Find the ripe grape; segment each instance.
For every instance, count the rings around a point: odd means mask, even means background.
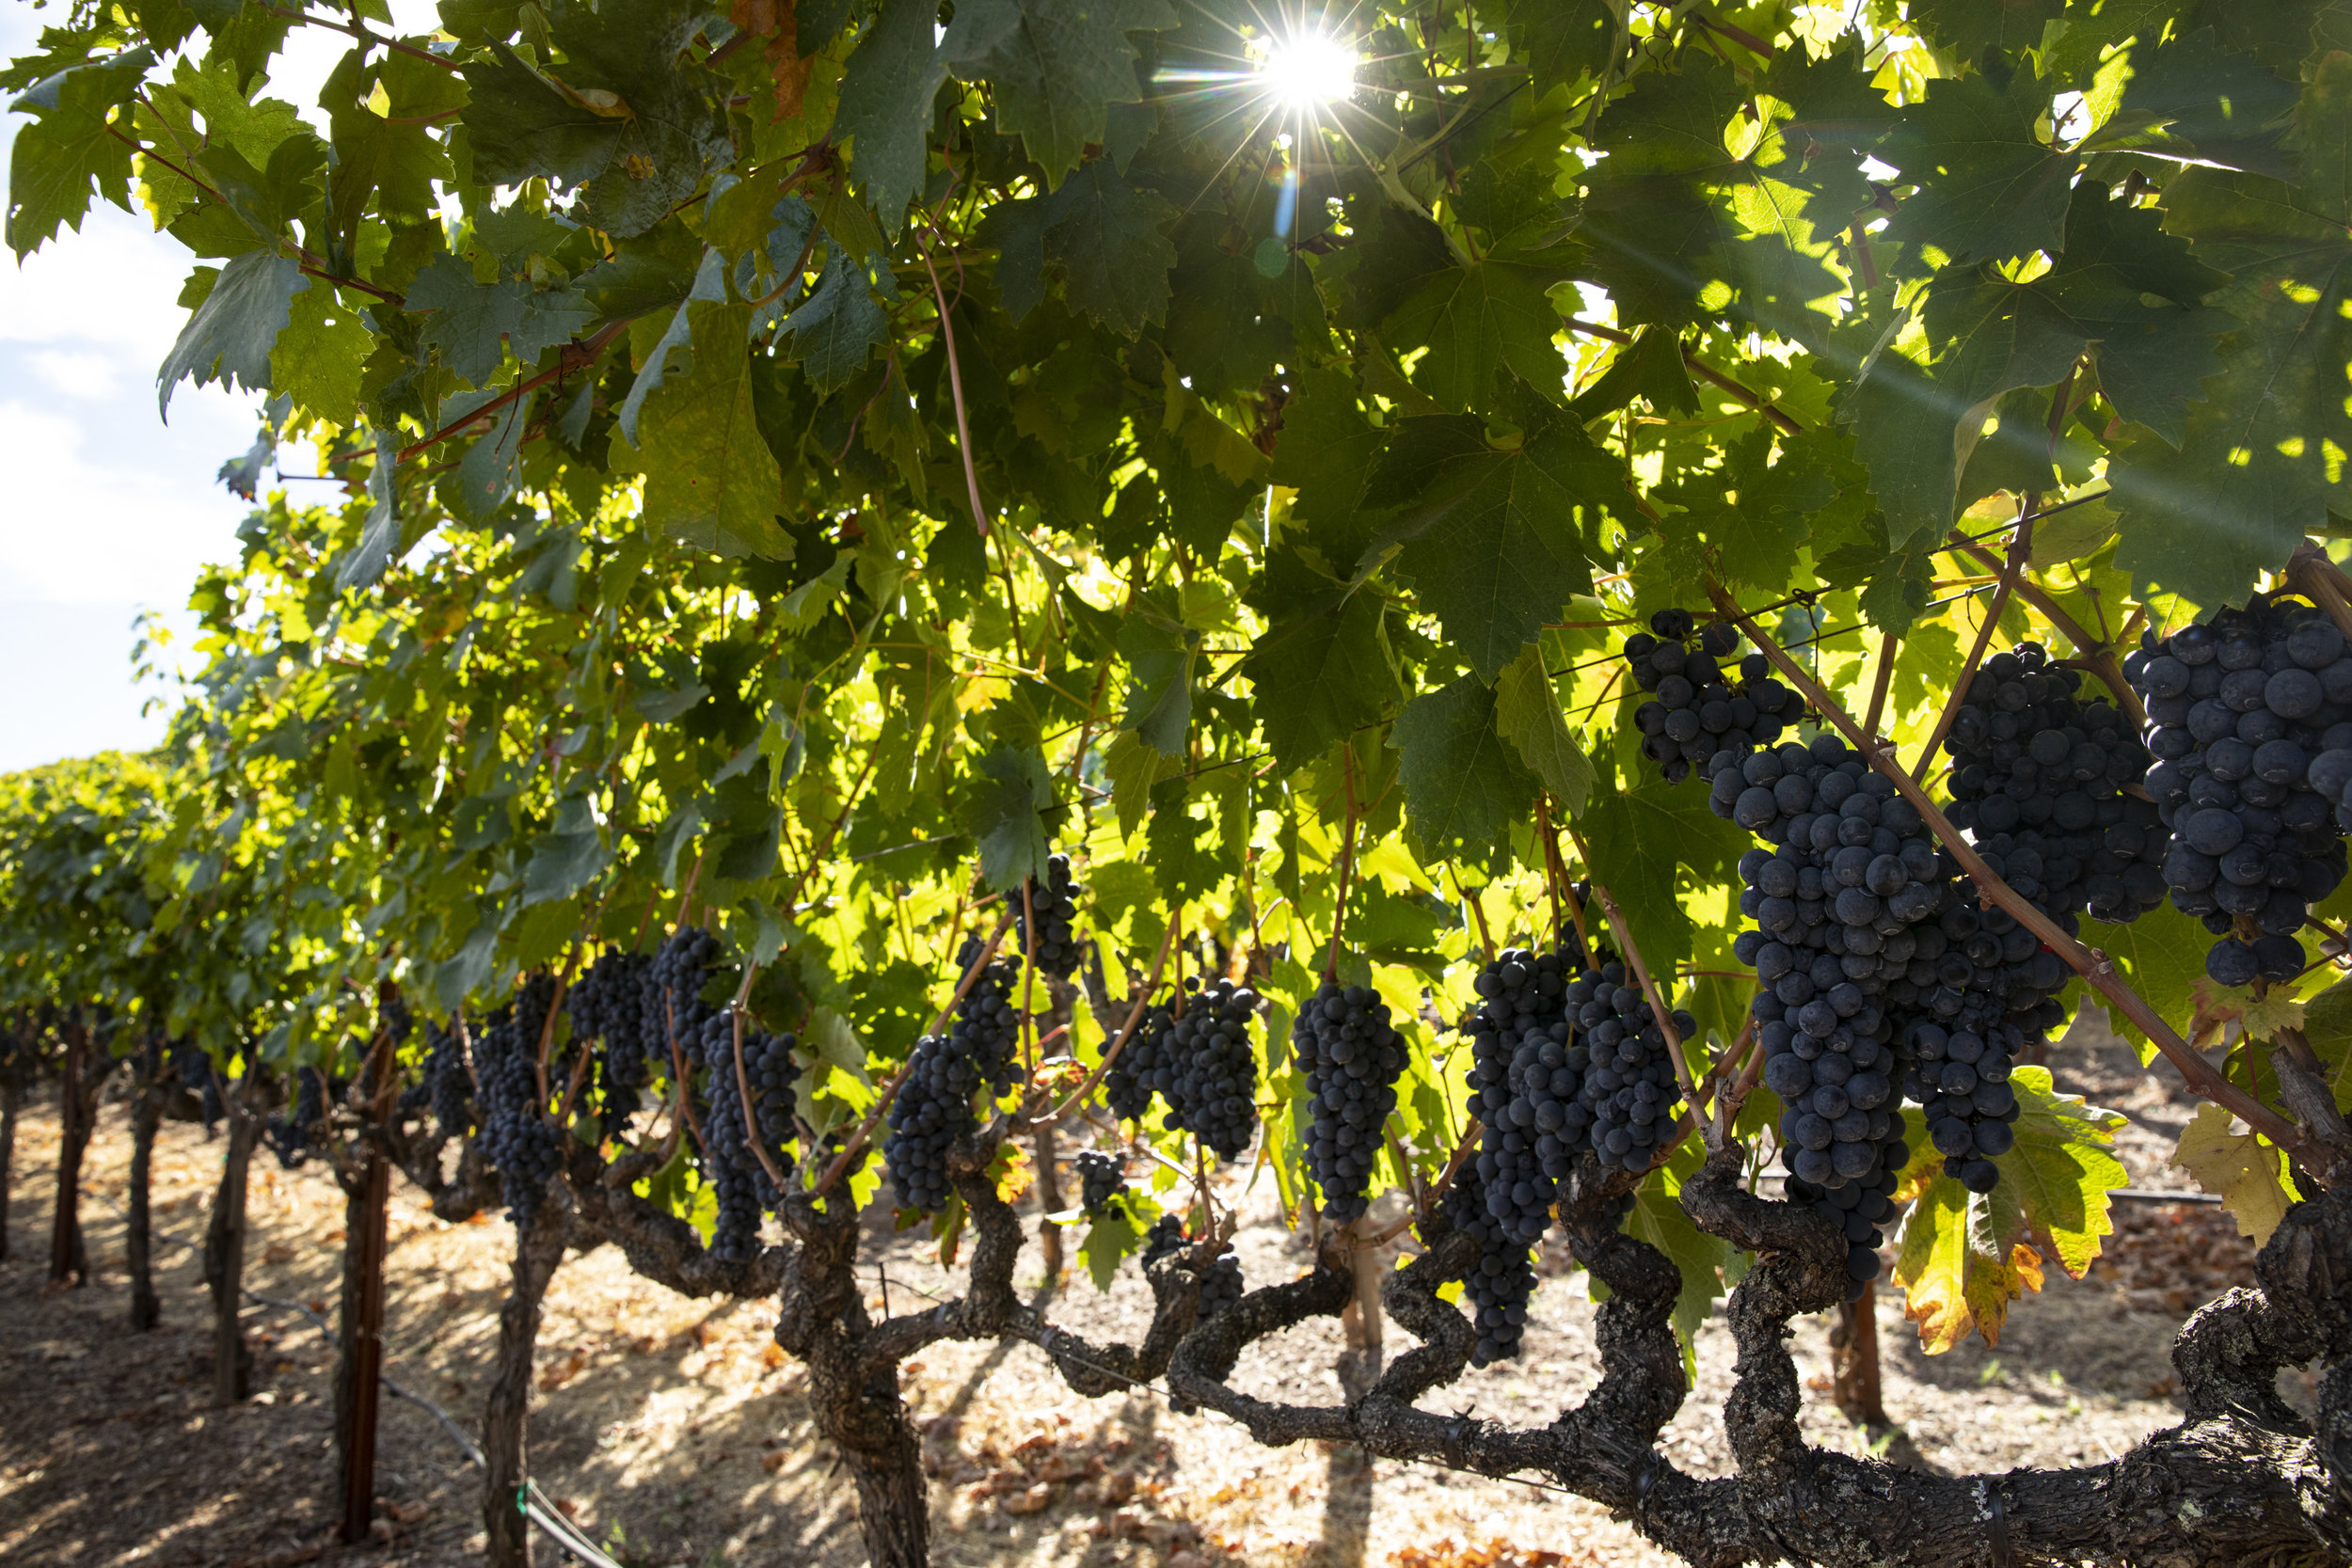
[[[264,1126],[264,1136],[283,1169],[299,1167],[307,1158],[313,1131],[326,1117],[325,1075],[318,1069],[308,1066],[295,1068],[296,1094],[290,1115],[269,1118]]]
[[[1079,960],[1079,945],[1075,928],[1077,895],[1084,889],[1073,881],[1069,856],[1058,852],[1049,857],[1047,879],[1042,883],[1032,878],[1025,882],[1026,909],[1020,899],[1011,904],[1022,951],[1032,953],[1039,972],[1065,980],[1073,973]],[[1038,926],[1032,949],[1027,912],[1033,909]]]
[[[428,1020],[426,1026],[427,1050],[419,1083],[405,1092],[400,1101],[401,1110],[411,1112],[429,1106],[442,1137],[463,1139],[473,1132],[473,1085],[466,1061],[464,1044],[454,1027],[446,1029]],[[208,1074],[204,1088],[211,1089]]]
[[[2158,760],[2146,784],[2173,839],[2161,868],[2176,909],[2200,918],[2217,941],[2207,955],[2207,974],[2221,985],[2292,978],[2305,966],[2298,933],[2312,906],[2333,892],[2347,869],[2342,833],[2352,822],[2352,649],[2326,615],[2292,600],[2257,598],[2246,610],[2229,609],[2160,641],[2150,632],[2122,667],[2149,710],[2148,748]]]
[[[1327,980],[1301,1009],[1291,1034],[1297,1069],[1307,1078],[1312,1109],[1308,1165],[1323,1198],[1322,1213],[1336,1222],[1353,1221],[1366,1211],[1371,1175],[1382,1144],[1387,1118],[1396,1104],[1395,1082],[1406,1065],[1407,1050],[1391,1022],[1389,1006],[1368,989]]]
[[[641,1104],[641,1091],[646,1082],[648,1050],[659,1037],[648,1033],[645,993],[651,985],[656,959],[613,948],[601,956],[566,991],[566,1005],[576,1040],[602,1042],[597,1063],[603,1129],[608,1136],[618,1132]],[[666,1062],[667,1047],[662,1044],[656,1054]]]
[[[500,1173],[510,1217],[518,1227],[528,1227],[543,1199],[546,1184],[561,1168],[561,1133],[548,1122],[539,1085],[538,1049],[555,991],[555,978],[542,972],[530,974],[512,999],[491,1014],[482,1034],[478,1063],[482,1131],[478,1145],[485,1160]]]
[[[1205,1323],[1239,1301],[1246,1288],[1237,1255],[1229,1243],[1201,1275],[1197,1322]],[[1152,1225],[1146,1237],[1141,1261],[1147,1269],[1160,1259],[1194,1244],[1184,1234],[1179,1216],[1165,1213]]]
[[[1734,673],[1722,665],[1740,646],[1740,633],[1727,622],[1711,622],[1699,631],[1695,648],[1689,645],[1694,619],[1688,610],[1670,609],[1654,613],[1650,632],[1630,635],[1621,647],[1636,688],[1653,694],[1632,716],[1643,733],[1642,755],[1659,765],[1667,783],[1677,784],[1722,751],[1739,752],[1773,743],[1800,716],[1804,705],[1796,693],[1772,677],[1769,662],[1759,653],[1747,656]]]
[[[1116,1114],[1138,1117],[1155,1091],[1168,1106],[1165,1126],[1194,1132],[1223,1160],[1238,1158],[1256,1132],[1256,1062],[1248,1033],[1260,1001],[1256,992],[1221,976],[1203,989],[1195,977],[1185,980],[1187,1002],[1182,1018],[1164,1008],[1148,1011],[1144,1023],[1157,1026],[1137,1061],[1124,1051],[1105,1080],[1128,1069],[1112,1102]]]
[[[993,1098],[1009,1093],[1019,1035],[1019,1010],[1012,998],[1018,965],[1007,958],[993,960],[964,996],[946,1035],[921,1037],[914,1046],[911,1069],[885,1118],[892,1131],[883,1152],[900,1207],[927,1213],[939,1212],[952,1193],[946,1161],[951,1147],[981,1126],[972,1101],[984,1086]],[[982,951],[977,940],[966,940],[958,960],[967,971]]]
[[[734,1059],[735,1022],[731,1012],[715,1012],[704,1022],[696,1053],[706,1072],[706,1101],[702,1117],[703,1177],[714,1189],[718,1212],[708,1251],[715,1257],[738,1261],[756,1255],[761,1209],[778,1200],[750,1147]],[[746,1066],[748,1073],[751,1030],[746,1023]]]
[[[1126,1191],[1126,1164],[1118,1155],[1102,1150],[1088,1149],[1077,1152],[1073,1162],[1082,1187],[1081,1209],[1090,1215],[1096,1215]]]

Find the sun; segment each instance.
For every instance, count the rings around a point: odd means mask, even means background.
[[[1355,74],[1361,56],[1352,45],[1318,29],[1306,28],[1274,40],[1260,63],[1259,73],[1266,91],[1285,107],[1309,112],[1350,98],[1356,87]]]

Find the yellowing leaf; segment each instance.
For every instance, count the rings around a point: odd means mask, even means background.
[[[2055,1093],[2048,1069],[2025,1065],[2014,1069],[2010,1083],[2024,1110],[2013,1128],[2017,1139],[2011,1149],[1995,1160],[2002,1180],[1989,1199],[1994,1236],[2005,1244],[2028,1236],[2072,1277],[2080,1278],[2102,1250],[2100,1238],[2112,1233],[2108,1192],[2128,1183],[2128,1172],[2108,1149],[2124,1118],[2121,1115],[2089,1106],[2081,1098]]]
[[[2023,1241],[2004,1244],[1994,1237],[1990,1205],[1952,1178],[1938,1176],[1927,1183],[1904,1224],[1894,1278],[1906,1291],[1906,1318],[1918,1323],[1922,1348],[1930,1355],[1948,1352],[1973,1330],[1995,1345],[2010,1301],[2042,1286],[2040,1254]]]
[[[2271,1039],[2280,1028],[2301,1028],[2305,1022],[2306,1005],[2281,990],[2273,990],[2260,998],[2248,1002],[2241,1016],[2246,1034],[2252,1038]]]
[[[2250,1132],[2233,1133],[2234,1117],[2226,1108],[2205,1102],[2184,1132],[2169,1164],[2188,1173],[2204,1191],[2219,1196],[2243,1234],[2260,1245],[2266,1243],[2289,1206],[2300,1198],[2280,1151]]]

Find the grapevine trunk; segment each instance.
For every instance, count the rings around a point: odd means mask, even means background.
[[[213,1400],[217,1405],[243,1402],[249,1391],[251,1358],[238,1324],[247,1229],[246,1200],[251,1159],[262,1131],[241,1084],[231,1117],[223,1164],[206,1236],[203,1261],[213,1307]]]
[[[51,1283],[86,1284],[87,1274],[86,1245],[78,1219],[79,1172],[89,1137],[93,1108],[88,1102],[84,1088],[87,1052],[83,1032],[77,1025],[66,1053],[61,1092],[61,1138],[49,1271]]]
[[[384,1271],[390,1164],[372,1143],[366,1145],[361,1172],[347,1193],[344,1264],[339,1323],[339,1346],[335,1389],[335,1433],[343,1499],[342,1539],[349,1544],[366,1539],[372,1518],[379,1376],[383,1354]]]
[[[483,1444],[486,1461],[484,1507],[488,1568],[527,1568],[531,1561],[529,1521],[521,1504],[528,1473],[526,1427],[536,1338],[542,1321],[544,1295],[564,1255],[565,1236],[562,1216],[545,1205],[530,1224],[517,1227],[510,1294],[501,1309],[499,1341],[484,1415]]]
[[[152,1279],[152,1246],[151,1184],[153,1147],[167,1090],[157,1083],[142,1081],[133,1101],[133,1151],[130,1164],[126,1227],[126,1261],[131,1278],[130,1323],[135,1333],[154,1329],[160,1322],[160,1303]]]

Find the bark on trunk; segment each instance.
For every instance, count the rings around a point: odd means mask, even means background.
[[[134,1332],[146,1332],[159,1326],[160,1304],[151,1275],[151,1177],[154,1140],[162,1118],[164,1089],[154,1083],[141,1083],[133,1101],[134,1144],[130,1167],[126,1233],[126,1259],[131,1279],[130,1323]]]
[[[882,1419],[866,1424],[894,1428],[876,1448],[859,1449],[844,1447],[841,1451],[857,1485],[862,1538],[873,1568],[930,1568],[927,1481],[921,1466],[919,1446],[899,1397],[896,1367],[877,1370],[866,1380],[862,1403]]]
[[[211,1289],[214,1318],[214,1402],[226,1405],[244,1402],[250,1390],[251,1355],[242,1338],[239,1314],[246,1237],[246,1203],[250,1161],[259,1138],[260,1123],[247,1105],[243,1083],[232,1091],[239,1102],[232,1110],[223,1169],[215,1194],[204,1250],[205,1277]]]
[[[78,1175],[89,1136],[90,1107],[86,1104],[83,1085],[87,1063],[83,1031],[77,1027],[66,1052],[60,1100],[61,1140],[49,1273],[51,1284],[72,1283],[77,1287],[87,1282],[87,1264],[85,1242],[78,1217]]]
[[[1840,1307],[1838,1322],[1832,1331],[1834,1399],[1839,1409],[1851,1420],[1870,1427],[1890,1425],[1883,1402],[1874,1285],[1866,1285],[1860,1297]]]
[[[368,1144],[361,1174],[347,1196],[344,1267],[339,1323],[339,1351],[335,1394],[336,1440],[343,1501],[341,1537],[347,1544],[366,1540],[373,1515],[374,1464],[380,1375],[389,1165],[380,1150]]]
[[[12,1082],[0,1082],[0,1262],[9,1258],[8,1212],[16,1127],[23,1096],[21,1087]]]
[[[483,1435],[486,1465],[484,1502],[488,1568],[530,1568],[530,1523],[521,1506],[521,1493],[528,1475],[526,1428],[536,1338],[541,1323],[544,1294],[563,1256],[566,1236],[561,1219],[545,1205],[530,1225],[517,1229],[510,1295],[501,1309],[499,1346],[485,1413]]]
[[[1040,1127],[1034,1134],[1041,1212],[1046,1216],[1059,1212],[1065,1207],[1057,1162],[1057,1135],[1051,1127]],[[1063,1239],[1060,1227],[1049,1218],[1041,1218],[1039,1233],[1041,1256],[1046,1287],[1050,1290],[1059,1286],[1064,1269]]]

